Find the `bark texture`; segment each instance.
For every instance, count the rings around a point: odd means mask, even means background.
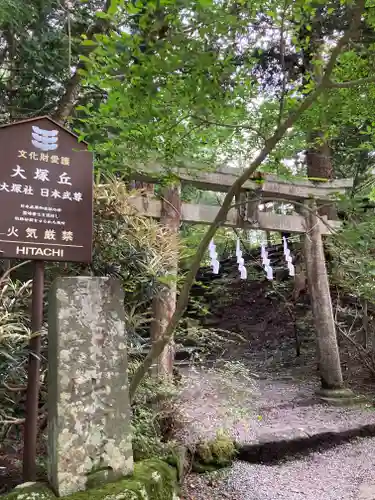
[[[71,114],[78,100],[80,91],[81,75],[79,71],[80,69],[84,69],[85,65],[81,59],[77,65],[76,69],[66,84],[64,93],[57,107],[53,116],[55,120],[64,124]],[[87,40],[94,40],[95,35],[103,33],[109,29],[110,23],[106,20],[98,17],[94,23],[89,27],[85,34]],[[105,0],[102,12],[107,14],[111,4],[111,0]],[[86,57],[94,48],[86,47],[85,53]]]
[[[317,209],[315,201],[309,200],[306,204],[305,216],[306,220],[306,235],[304,239],[305,260],[312,308],[317,338],[317,349],[319,369],[322,387],[324,389],[338,389],[343,387],[343,382],[337,338],[332,306],[328,276],[325,261],[323,243],[318,224],[318,219],[314,213]]]
[[[176,253],[176,259],[169,271],[169,275],[170,281],[163,285],[157,297],[154,298],[152,307],[153,311],[153,320],[151,326],[151,338],[153,343],[159,340],[164,336],[167,327],[175,311],[176,307],[177,288],[176,284],[178,267],[178,236],[181,217],[181,209],[180,186],[177,184],[164,188],[162,192],[162,209],[160,223],[170,230],[175,236]],[[164,378],[172,376],[175,352],[173,336],[153,364],[152,372],[155,377],[160,377]]]
[[[308,177],[313,179],[330,180],[334,179],[334,172],[332,162],[332,150],[328,143],[321,138],[322,134],[315,134],[310,137],[310,142],[317,145],[311,147],[307,152],[306,157],[307,173]],[[326,215],[331,220],[337,220],[337,210],[334,202],[327,202],[319,206],[319,215]]]

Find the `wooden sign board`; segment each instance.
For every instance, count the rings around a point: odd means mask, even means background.
[[[52,261],[90,262],[92,257],[93,217],[93,158],[85,143],[80,143],[75,135],[48,117],[41,117],[10,124],[0,128],[0,258],[29,259]]]

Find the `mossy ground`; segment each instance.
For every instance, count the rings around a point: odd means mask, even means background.
[[[177,474],[176,470],[161,460],[153,459],[136,463],[134,467],[134,472],[132,476],[110,484],[98,488],[72,494],[65,499],[70,500],[172,500],[176,498],[177,480]],[[42,485],[35,485],[28,488],[16,490],[1,498],[1,500],[50,500],[57,498],[49,489]]]
[[[32,486],[19,489],[16,489],[4,496],[0,496],[1,500],[52,500],[56,498],[55,496],[49,488],[41,484],[37,484]]]

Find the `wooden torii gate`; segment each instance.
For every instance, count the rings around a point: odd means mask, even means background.
[[[340,228],[341,223],[336,220],[330,220],[325,216],[319,215],[319,207],[335,204],[335,196],[343,194],[354,185],[352,179],[313,182],[309,180],[285,180],[272,175],[258,176],[249,180],[243,185],[223,225],[229,227],[247,229],[256,229],[292,233],[303,233],[305,262],[317,339],[318,360],[323,389],[341,389],[343,382],[329,284],[325,260],[322,236],[330,234]],[[180,184],[190,184],[200,189],[225,193],[242,172],[239,168],[222,168],[214,172],[197,172],[193,174],[185,168],[173,172],[178,182],[164,190],[161,197],[138,195],[130,198],[131,203],[141,215],[157,218],[177,234],[181,220],[193,223],[210,224],[214,220],[220,206],[181,203],[180,194]],[[153,339],[157,339],[162,335],[175,308],[176,300],[176,286],[171,284],[154,302],[154,322],[151,330]],[[291,215],[281,215],[260,210],[260,205],[271,201],[289,204],[295,208]],[[173,346],[168,346],[159,361],[157,372],[172,373],[174,355]],[[137,175],[137,180],[150,183],[157,183],[162,173],[162,169],[156,165]]]

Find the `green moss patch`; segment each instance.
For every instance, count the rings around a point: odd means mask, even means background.
[[[230,466],[233,460],[236,456],[237,452],[233,439],[228,436],[218,434],[215,440],[200,442],[196,447],[192,467],[195,472],[206,472]]]
[[[175,470],[163,461],[155,459],[152,459],[136,463],[134,467],[134,472],[132,476],[114,483],[108,484],[100,488],[77,493],[67,497],[70,500],[172,500],[174,496],[177,483],[177,475]]]
[[[155,459],[152,459],[136,463],[134,467],[134,472],[132,476],[121,480],[98,488],[72,494],[66,498],[70,500],[172,500],[176,498],[177,480],[177,471],[161,460]],[[36,485],[14,491],[7,495],[1,497],[1,500],[47,500],[56,499],[55,495],[47,488],[42,485]]]
[[[47,486],[40,484],[35,484],[28,487],[17,488],[10,493],[4,496],[1,496],[1,500],[51,500],[56,498],[52,492]]]

